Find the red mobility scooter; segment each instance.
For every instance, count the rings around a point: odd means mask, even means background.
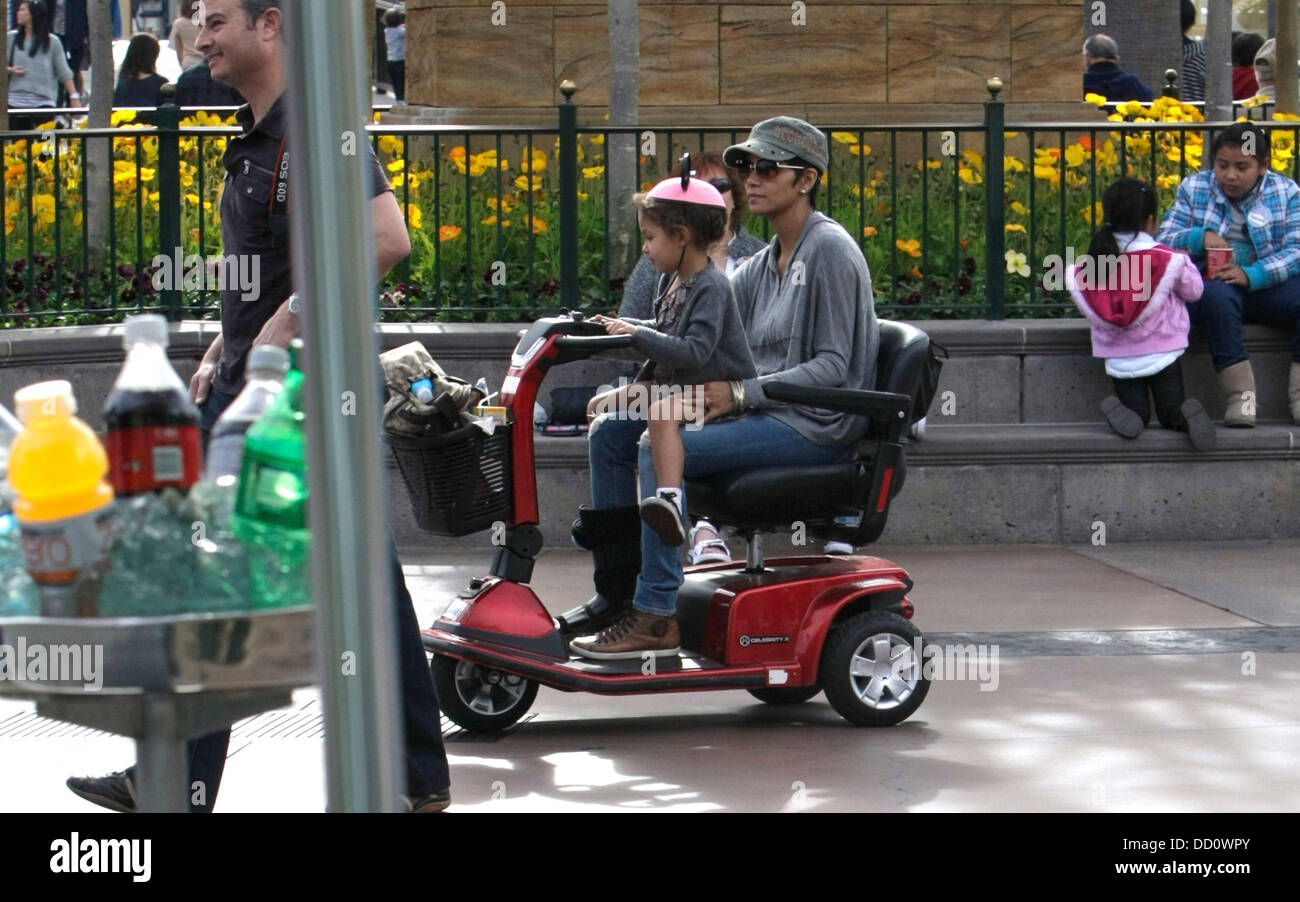
[[[877,392],[768,385],[766,394],[775,400],[867,415],[872,422],[852,462],[834,465],[774,467],[719,474],[686,484],[689,509],[746,538],[747,560],[688,567],[676,602],[682,650],[678,658],[598,661],[571,655],[567,644],[578,632],[550,614],[528,585],[541,544],[535,476],[532,413],[540,384],[550,368],[629,344],[630,337],[606,335],[603,328],[576,315],[540,319],[521,335],[500,395],[514,419],[489,436],[473,425],[435,439],[390,439],[423,528],[456,536],[505,524],[489,574],[471,579],[423,636],[442,709],[455,723],[470,731],[504,731],[528,711],[541,684],[563,691],[620,694],[744,689],[766,703],[802,703],[823,690],[835,710],[855,726],[899,724],[920,706],[930,688],[922,670],[921,632],[912,624],[911,579],[899,565],[875,556],[815,554],[764,560],[762,534],[805,524],[808,535],[864,546],[878,539],[904,476],[902,445],[930,351],[926,333],[901,323],[881,321]]]

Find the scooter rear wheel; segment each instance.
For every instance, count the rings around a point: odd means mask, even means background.
[[[521,676],[490,668],[468,661],[435,654],[429,666],[441,708],[454,723],[466,730],[477,732],[499,732],[508,728],[527,712],[535,700],[539,684]]]
[[[837,625],[828,637],[821,660],[819,679],[833,708],[845,719],[858,726],[889,726],[903,721],[920,706],[929,689],[929,679],[925,677],[919,650],[922,633],[909,621],[893,612],[873,611],[855,616]]]

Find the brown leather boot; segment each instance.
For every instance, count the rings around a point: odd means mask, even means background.
[[[1290,364],[1288,393],[1291,415],[1294,423],[1300,426],[1300,363],[1294,361]]]
[[[571,651],[584,657],[603,660],[641,658],[646,652],[651,653],[656,657],[677,655],[680,651],[679,629],[675,617],[650,614],[633,609],[618,621],[598,634],[573,640],[570,644]]]
[[[1256,387],[1252,368],[1249,359],[1232,365],[1218,373],[1218,384],[1225,401],[1225,425],[1232,427],[1253,427],[1256,421],[1257,403]]]

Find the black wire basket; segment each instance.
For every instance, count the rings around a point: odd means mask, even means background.
[[[490,528],[494,522],[508,520],[512,511],[511,427],[499,424],[491,436],[473,424],[466,424],[444,434],[428,437],[415,437],[387,433],[386,437],[408,490],[417,523],[424,530],[443,536],[462,536]]]

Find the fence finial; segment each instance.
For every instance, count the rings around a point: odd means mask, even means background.
[[[992,98],[996,98],[1003,88],[1004,84],[1000,77],[996,76],[992,76],[986,80],[986,88]]]
[[[570,101],[577,88],[576,83],[569,79],[563,79],[558,87],[564,97],[566,102]]]
[[[1173,67],[1165,70],[1164,74],[1165,84],[1162,93],[1163,96],[1171,97],[1175,99],[1179,99],[1179,93],[1177,83],[1179,74]]]

